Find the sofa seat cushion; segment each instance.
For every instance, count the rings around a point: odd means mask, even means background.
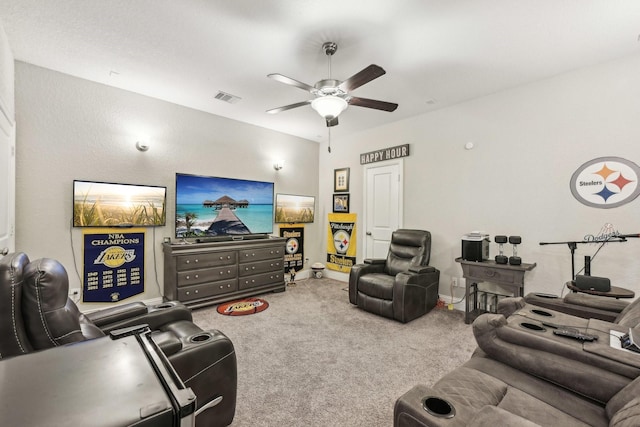
[[[393,300],[393,294],[394,276],[390,276],[385,274],[374,273],[372,274],[368,274],[360,277],[358,284],[358,291],[363,293],[371,297],[387,300]]]

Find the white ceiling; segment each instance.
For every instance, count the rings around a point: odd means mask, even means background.
[[[387,74],[355,90],[353,95],[398,103],[400,108],[391,113],[351,106],[340,117],[340,124],[332,129],[332,137],[345,135],[591,65],[639,52],[640,0],[189,0],[0,0],[0,17],[16,59],[58,71],[314,141],[325,141],[328,136],[324,121],[309,105],[270,116],[265,110],[313,98],[309,93],[265,77],[270,73],[279,73],[309,84],[328,77],[328,60],[320,48],[324,41],[337,41],[339,48],[332,60],[332,78],[343,80],[372,63],[382,66]],[[243,98],[234,105],[213,98],[220,90]]]

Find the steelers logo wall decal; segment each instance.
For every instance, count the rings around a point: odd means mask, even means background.
[[[343,230],[338,230],[334,235],[334,245],[337,253],[341,254],[345,254],[349,247],[351,235]]]
[[[639,179],[640,175],[640,168],[634,163],[621,157],[601,157],[589,161],[580,166],[573,174],[570,181],[570,188],[574,198],[584,205],[591,207],[605,209],[618,207],[633,201],[640,193]]]
[[[288,254],[294,254],[298,251],[299,245],[298,240],[295,238],[289,238],[286,243],[286,247],[285,247]]]

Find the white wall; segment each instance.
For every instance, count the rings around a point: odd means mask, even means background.
[[[0,22],[0,99],[3,103],[6,111],[9,111],[13,120],[14,117],[14,58],[4,30]]]
[[[80,229],[70,229],[72,214],[72,179],[167,186],[167,226],[147,230],[145,293],[130,300],[158,298],[163,283],[162,238],[174,236],[175,172],[259,180],[275,182],[275,192],[316,196],[318,187],[318,145],[312,142],[84,80],[21,62],[16,63],[17,178],[17,250],[26,252],[31,258],[48,257],[58,259],[68,270],[72,287],[82,287],[73,265],[82,273],[82,235]],[[305,255],[313,262],[321,256],[317,243],[322,237],[322,224],[318,222],[305,226]],[[147,137],[151,145],[149,152],[136,151],[135,143],[141,137]],[[285,168],[277,172],[272,168],[275,159],[285,159]]]
[[[559,294],[565,281],[571,278],[571,259],[568,245],[540,246],[538,242],[580,240],[587,234],[597,234],[605,223],[611,223],[623,234],[640,232],[640,198],[624,206],[612,209],[596,209],[582,205],[571,196],[569,181],[573,172],[586,161],[603,156],[618,156],[640,164],[640,55],[573,72],[370,130],[351,137],[340,137],[339,129],[333,133],[332,154],[327,153],[325,145],[320,150],[320,196],[326,210],[330,209],[333,168],[351,167],[351,212],[362,213],[363,167],[359,163],[359,154],[409,142],[411,153],[405,160],[404,227],[431,230],[433,239],[431,264],[441,270],[440,293],[448,296],[451,276],[461,276],[461,267],[453,260],[461,255],[461,235],[473,230],[483,230],[491,234],[521,235],[523,243],[518,251],[524,262],[537,262],[537,267],[525,276],[525,292],[537,291]],[[609,277],[614,285],[627,287],[640,294],[640,261],[640,239],[631,239],[626,243],[611,243],[606,245],[592,262],[592,275]],[[581,269],[585,255],[594,255],[597,245],[582,245],[577,250],[576,263]],[[359,231],[359,262],[362,258],[364,229]],[[476,149],[465,151],[464,143],[475,142]],[[497,244],[491,243],[491,258],[497,253]],[[455,294],[459,297],[464,293],[459,289]]]

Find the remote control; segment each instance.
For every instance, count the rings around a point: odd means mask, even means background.
[[[563,328],[553,330],[553,333],[556,335],[564,336],[576,339],[582,341],[588,341],[590,342],[598,339],[598,336],[584,333],[575,330]]]

